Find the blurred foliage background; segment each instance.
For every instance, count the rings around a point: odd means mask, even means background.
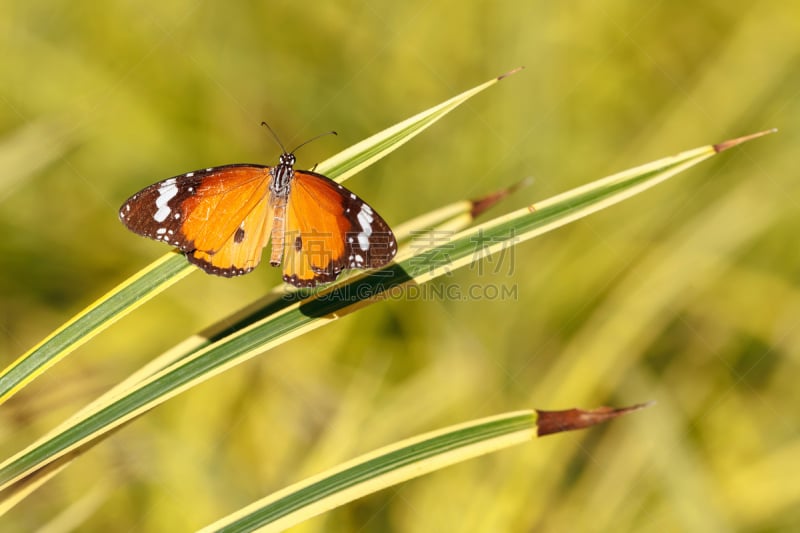
[[[535,183],[487,215],[496,215],[597,178],[671,153],[772,127],[781,132],[729,152],[634,200],[519,246],[496,273],[497,261],[439,279],[455,298],[423,297],[385,301],[269,352],[171,401],[116,433],[3,518],[4,529],[181,531],[199,527],[279,488],[378,446],[445,425],[519,408],[559,409],[657,400],[657,407],[588,432],[560,435],[422,477],[312,520],[296,531],[787,531],[800,529],[800,389],[797,385],[800,339],[798,155],[800,6],[796,3],[707,0],[699,2],[395,2],[15,1],[0,5],[0,352],[4,366],[100,295],[167,251],[163,245],[131,235],[117,220],[116,209],[129,195],[154,181],[198,168],[236,162],[275,163],[279,151],[259,123],[266,119],[290,146],[331,128],[340,133],[302,148],[299,167],[308,167],[385,127],[520,64],[527,69],[474,99],[416,140],[347,182],[394,224],[458,199],[477,197],[531,175]],[[280,281],[279,272],[266,265],[242,279],[218,279],[198,272],[105,332],[0,408],[3,457],[13,453],[157,354],[262,295]],[[487,285],[513,294],[500,299]]]

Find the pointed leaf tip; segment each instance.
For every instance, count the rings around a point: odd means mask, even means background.
[[[548,411],[536,410],[538,416],[537,425],[537,436],[542,436],[562,432],[586,428],[609,420],[650,406],[656,402],[651,402],[620,408],[602,407],[591,410],[572,409],[559,411]]]
[[[508,187],[482,197],[477,199],[471,200],[472,206],[470,213],[471,218],[475,218],[487,210],[506,197],[520,189],[529,185],[533,182],[533,177],[528,177]]]
[[[713,145],[715,152],[719,153],[733,147],[756,138],[777,132],[777,128],[771,128],[773,129],[766,130],[752,134],[729,140]]]
[[[517,73],[525,68],[524,66],[520,66],[497,77],[498,82],[499,81],[505,78]]]

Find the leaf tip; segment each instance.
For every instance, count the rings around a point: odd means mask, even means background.
[[[778,128],[772,128],[770,129],[733,139],[732,139],[713,145],[715,152],[719,153],[738,145],[756,138],[777,132]]]
[[[524,66],[520,66],[518,67],[513,69],[497,77],[497,81],[503,80],[505,78],[517,73],[525,68]]]
[[[471,200],[472,206],[470,213],[471,218],[476,218],[501,200],[520,189],[529,185],[533,182],[533,178],[530,176],[510,186],[477,199]]]
[[[540,436],[586,428],[635,411],[654,405],[654,401],[621,408],[602,407],[590,410],[572,409],[557,411],[550,411],[536,410],[538,416],[537,423],[537,435]]]

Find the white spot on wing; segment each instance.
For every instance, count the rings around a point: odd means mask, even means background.
[[[157,212],[152,217],[158,222],[163,222],[169,215],[171,211],[167,203],[178,194],[178,189],[175,183],[175,178],[171,178],[171,179],[164,181],[158,189],[159,195],[156,201]]]
[[[370,214],[367,214],[363,209],[357,214],[357,219],[361,226],[366,232],[369,227],[371,234],[371,225],[374,219]]]
[[[362,232],[358,234],[359,248],[360,246],[361,250],[366,251],[369,249],[369,240],[368,235]]]
[[[372,233],[372,223],[374,220],[371,208],[365,204],[362,205],[357,216],[357,220],[361,227],[362,231],[357,234],[360,249],[366,252],[369,248],[369,238]]]

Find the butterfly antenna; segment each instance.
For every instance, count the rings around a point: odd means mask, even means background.
[[[262,121],[261,125],[267,128],[272,135],[274,139],[282,150],[282,153],[288,153],[278,136],[275,132],[269,125],[266,121]]]
[[[290,153],[294,154],[298,149],[310,143],[315,140],[325,136],[328,135],[338,135],[336,131],[330,131],[323,133],[316,136],[302,143],[293,150]]]

